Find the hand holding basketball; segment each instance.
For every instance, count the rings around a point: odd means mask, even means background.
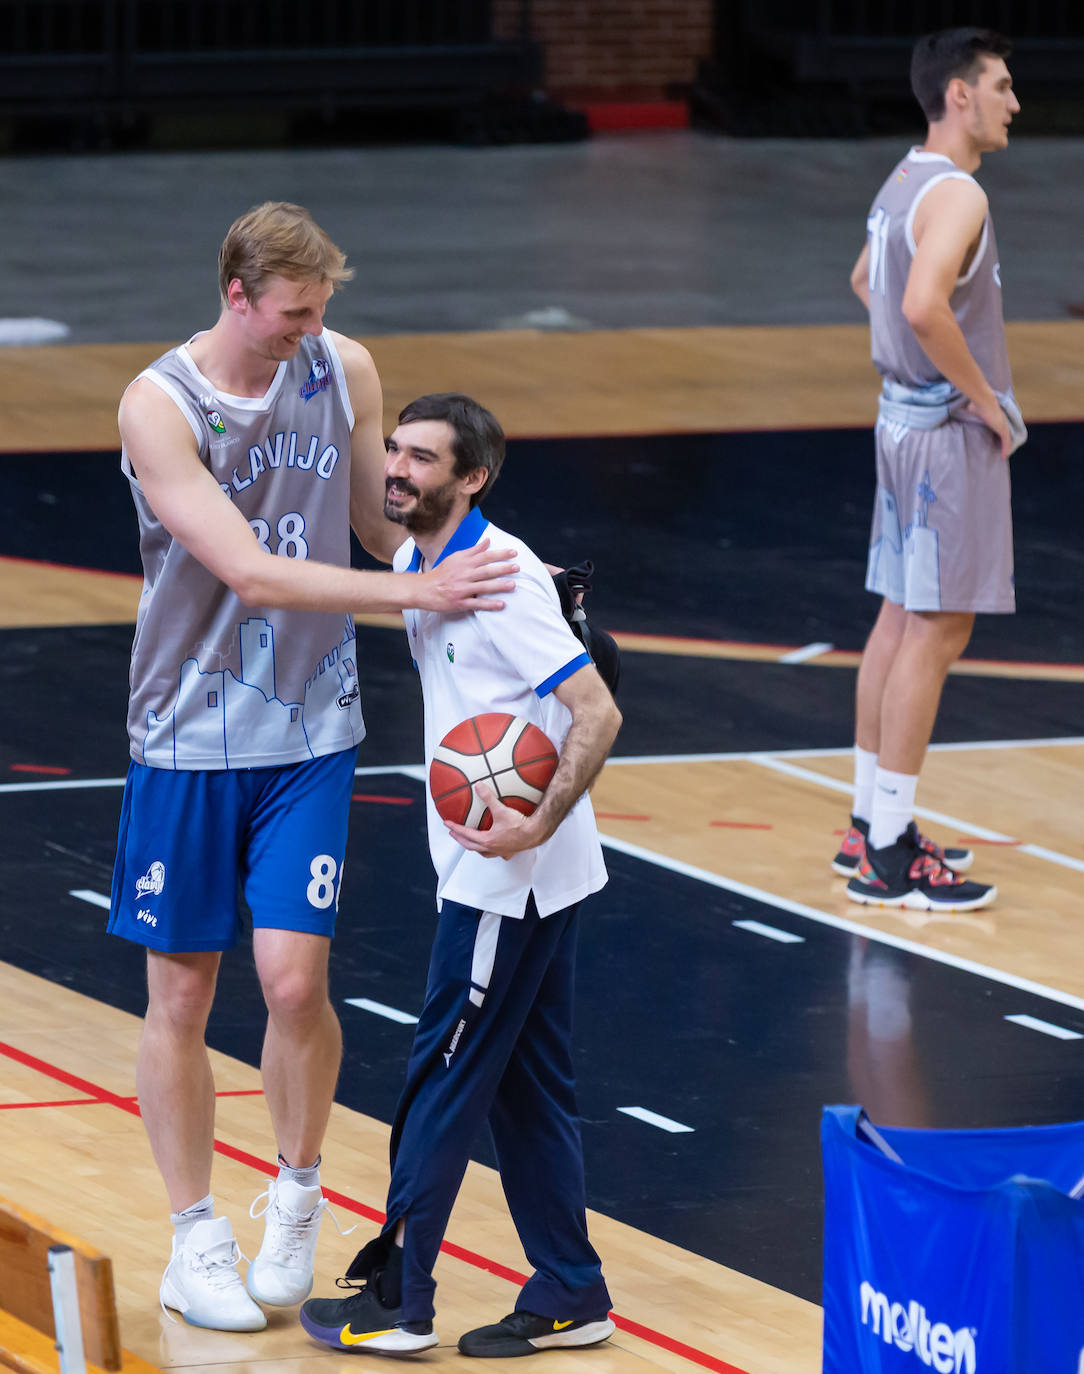
[[[487,830],[494,824],[490,806],[493,797],[525,817],[534,811],[557,766],[558,756],[555,746],[540,729],[523,718],[504,713],[488,713],[469,718],[451,729],[436,748],[429,770],[430,791],[438,814],[447,822],[478,830]],[[480,795],[479,788],[490,790],[487,796]]]

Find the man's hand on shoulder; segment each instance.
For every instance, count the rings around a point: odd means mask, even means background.
[[[480,610],[502,610],[505,604],[499,594],[513,591],[515,586],[512,575],[519,571],[514,550],[490,550],[488,537],[469,549],[460,551],[444,559],[433,569],[417,578],[422,585],[414,602],[419,608],[447,614]]]

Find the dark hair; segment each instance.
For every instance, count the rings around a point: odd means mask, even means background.
[[[932,123],[943,118],[946,110],[945,95],[948,84],[953,78],[960,78],[970,85],[975,84],[982,69],[983,59],[988,56],[1007,58],[1011,52],[1011,44],[1004,36],[990,29],[963,27],[926,34],[918,40],[913,51],[911,65],[911,88],[928,121]]]
[[[499,423],[491,412],[470,397],[457,393],[428,394],[409,403],[398,415],[398,424],[404,424],[422,420],[444,420],[453,430],[452,452],[455,460],[454,476],[464,477],[477,468],[485,468],[488,474],[486,482],[471,498],[471,507],[477,505],[497,480],[505,455],[505,435]]]

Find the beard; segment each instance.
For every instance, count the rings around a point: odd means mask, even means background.
[[[404,527],[411,534],[428,534],[440,529],[446,522],[455,504],[457,493],[457,484],[454,479],[445,484],[424,493],[403,479],[390,479],[386,480],[385,518]],[[398,495],[413,498],[413,504],[404,507],[388,499],[393,486]]]

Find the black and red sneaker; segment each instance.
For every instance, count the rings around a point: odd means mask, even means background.
[[[857,871],[864,856],[869,827],[868,822],[852,814],[850,818],[850,824],[839,849],[831,863],[832,870],[841,875],[849,878]]]
[[[966,911],[988,906],[997,898],[996,887],[963,879],[952,867],[925,848],[913,820],[894,844],[877,849],[867,846],[857,871],[847,884],[847,895],[851,900],[862,904],[930,911]]]
[[[858,872],[865,850],[869,829],[869,823],[853,815],[850,819],[850,825],[839,850],[832,861],[831,868],[842,876],[849,877]],[[963,872],[970,868],[974,859],[973,851],[962,847],[942,847],[926,836],[916,831],[919,847],[957,872]]]

